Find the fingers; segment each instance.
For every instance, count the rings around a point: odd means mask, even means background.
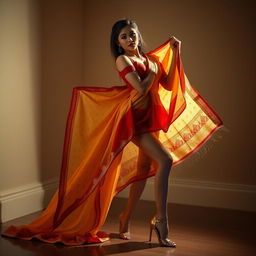
[[[181,49],[181,41],[176,38],[177,37],[171,36],[170,39],[170,43],[173,49],[179,49],[180,52]]]
[[[181,41],[176,38],[177,37],[171,36],[170,39],[171,44],[175,47],[179,46],[181,43]]]
[[[172,36],[170,37],[171,41],[173,41],[182,42],[175,37],[176,36]]]

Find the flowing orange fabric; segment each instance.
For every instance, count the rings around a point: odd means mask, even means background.
[[[146,98],[128,86],[117,86],[109,88],[103,87],[74,87],[70,109],[67,120],[59,187],[47,207],[39,217],[28,225],[16,226],[11,226],[1,234],[5,236],[14,237],[28,240],[35,238],[48,243],[60,242],[67,245],[76,245],[85,243],[102,242],[110,239],[110,235],[100,230],[106,218],[113,197],[132,182],[154,176],[158,165],[153,161],[149,172],[143,176],[138,173],[137,166],[139,148],[130,141],[136,133],[150,132],[159,139],[172,156],[176,165],[196,150],[222,125],[222,121],[196,90],[192,88],[184,72],[179,51],[175,71],[175,77],[171,84],[161,84],[162,73],[168,73],[172,61],[173,53],[169,40],[155,50],[147,53],[147,57],[153,59],[157,62],[159,69],[149,93],[151,101],[153,107],[148,120],[148,125],[136,130],[136,115]]]

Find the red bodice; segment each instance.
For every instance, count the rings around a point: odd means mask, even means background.
[[[150,70],[149,67],[149,62],[148,58],[144,53],[144,57],[146,58],[146,64],[144,64],[140,62],[136,61],[131,58],[129,59],[132,61],[133,65],[130,65],[126,67],[121,71],[118,71],[119,74],[121,78],[125,81],[127,86],[131,88],[131,89],[134,88],[128,81],[125,77],[126,74],[130,72],[136,71],[142,80],[147,76]]]

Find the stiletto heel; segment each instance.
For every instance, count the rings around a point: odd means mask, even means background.
[[[168,238],[163,238],[161,237],[161,233],[158,227],[157,228],[157,224],[161,223],[165,223],[167,222],[166,220],[162,220],[158,219],[155,217],[153,217],[150,222],[150,227],[149,242],[151,242],[152,234],[152,230],[154,230],[158,238],[158,239],[160,246],[167,247],[176,247],[176,243],[172,241]]]

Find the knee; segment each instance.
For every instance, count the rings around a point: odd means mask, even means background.
[[[171,167],[173,163],[173,159],[171,155],[170,154],[166,154],[161,160],[159,164],[163,166],[165,166],[171,168]]]

